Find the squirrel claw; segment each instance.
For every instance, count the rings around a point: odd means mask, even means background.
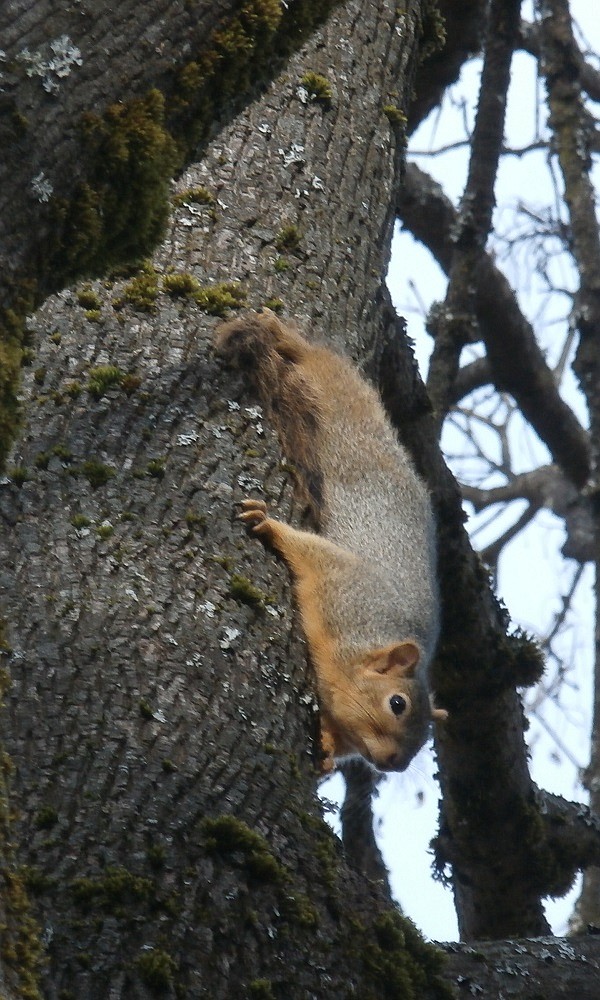
[[[259,532],[264,525],[267,519],[267,507],[265,501],[253,499],[249,499],[241,502],[244,510],[237,518],[252,527],[253,531]]]
[[[253,510],[260,510],[266,514],[267,508],[265,501],[257,499],[245,499],[241,504],[244,509],[248,511]]]

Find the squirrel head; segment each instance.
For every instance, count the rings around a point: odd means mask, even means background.
[[[427,693],[423,674],[417,670],[421,655],[419,648],[412,639],[368,652],[357,658],[346,675],[349,681],[332,689],[328,725],[334,745],[334,756],[341,757],[359,754],[381,771],[401,771],[405,769],[426,740],[431,720],[440,721],[448,716],[444,710],[434,709]]]

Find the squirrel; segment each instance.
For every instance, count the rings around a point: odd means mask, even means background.
[[[360,755],[379,771],[404,771],[427,738],[430,722],[445,720],[447,711],[434,707],[428,688],[428,669],[439,633],[439,600],[435,563],[435,531],[429,494],[388,420],[378,395],[350,362],[327,347],[310,343],[267,308],[221,324],[216,333],[216,349],[226,360],[247,371],[295,469],[297,484],[320,532],[300,530],[269,516],[264,500],[244,500],[240,519],[287,564],[293,579],[295,595],[316,679],[320,711],[323,773],[328,773],[341,758]]]

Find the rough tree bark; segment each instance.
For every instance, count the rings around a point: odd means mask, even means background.
[[[240,107],[334,5],[330,2],[318,4],[305,0],[283,5],[276,0],[205,0],[183,4],[169,0],[155,0],[142,6],[127,0],[119,5],[118,14],[107,0],[58,6],[50,0],[38,0],[33,4],[10,0],[0,10],[3,157],[0,163],[0,263],[1,267],[0,306],[14,306],[18,289],[26,277],[35,284],[35,299],[45,294],[67,275],[102,264],[103,252],[93,231],[82,233],[90,219],[80,218],[76,227],[67,218],[76,212],[93,214],[91,191],[86,209],[77,199],[86,185],[96,186],[97,209],[107,214],[107,223],[118,229],[106,203],[101,203],[103,192],[95,156],[92,115],[100,118],[118,105],[133,126],[136,99],[143,102],[154,87],[162,94],[161,110],[148,108],[147,126],[166,127],[176,142],[162,165],[158,149],[141,148],[136,155],[151,158],[163,184],[197,141],[205,139],[213,126]],[[152,234],[138,231],[123,235],[121,252],[113,243],[113,254],[131,257],[132,243]],[[139,182],[156,185],[155,224],[164,208],[158,178],[148,175]],[[64,243],[75,227],[83,238],[74,260]],[[61,267],[57,246],[63,251]]]
[[[24,315],[51,293],[84,274],[102,274],[111,265],[150,253],[163,230],[168,213],[168,181],[215,128],[244,104],[326,16],[337,0],[298,0],[283,4],[276,0],[205,0],[183,4],[177,0],[153,0],[142,5],[124,1],[117,9],[105,0],[64,6],[41,0],[33,4],[11,0],[0,7],[0,136],[3,144],[0,160],[0,462],[4,461],[17,419],[15,397]]]
[[[214,139],[203,158],[182,175],[167,238],[141,271],[62,292],[48,301],[30,323],[31,351],[23,385],[24,426],[0,493],[0,577],[7,620],[8,691],[5,739],[14,761],[15,851],[41,923],[47,962],[42,986],[49,997],[231,996],[445,996],[434,954],[393,910],[384,884],[353,870],[320,816],[314,793],[315,710],[302,644],[291,624],[288,582],[235,524],[236,501],[259,489],[286,516],[294,508],[277,446],[238,377],[223,370],[211,351],[213,315],[244,301],[253,306],[270,303],[362,359],[379,378],[387,403],[435,490],[443,542],[442,581],[447,597],[446,631],[436,680],[455,716],[443,744],[446,804],[438,852],[456,868],[469,931],[541,930],[540,894],[562,885],[581,861],[559,809],[539,808],[526,769],[520,705],[513,686],[534,676],[538,659],[521,640],[504,641],[501,620],[462,533],[459,495],[441,462],[427,405],[403,333],[382,286],[400,177],[399,145],[420,46],[427,42],[429,3],[413,0],[404,6],[354,1],[344,4],[261,97]],[[23,969],[25,944],[3,956],[9,987]]]
[[[380,324],[377,303],[389,245],[397,155],[391,122],[406,103],[422,30],[420,1],[400,13],[383,3],[347,5],[263,97],[216,140],[201,163],[186,171],[171,230],[151,264],[135,278],[61,294],[47,302],[30,326],[36,361],[26,372],[22,398],[27,421],[2,493],[2,580],[12,653],[6,742],[17,765],[13,788],[19,808],[18,853],[36,902],[48,949],[47,993],[82,997],[145,996],[153,989],[201,996],[268,995],[319,993],[326,981],[331,995],[378,995],[390,988],[439,996],[434,959],[395,915],[383,886],[352,874],[319,816],[310,739],[316,719],[300,641],[291,637],[287,583],[235,524],[235,501],[260,488],[287,512],[289,496],[275,446],[237,380],[223,371],[211,353],[212,313],[239,299],[242,284],[252,306],[280,296],[290,314],[314,324],[359,356]],[[326,74],[332,97],[316,79],[301,82],[307,71]]]

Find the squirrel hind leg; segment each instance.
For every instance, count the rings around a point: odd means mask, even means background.
[[[299,363],[304,359],[307,353],[311,349],[310,345],[300,333],[292,326],[282,322],[276,314],[267,307],[263,307],[259,312],[254,314],[256,320],[268,336],[274,348],[281,357],[290,363]]]
[[[254,314],[249,313],[243,317],[239,317],[221,324],[217,327],[214,340],[216,351],[228,361],[235,361],[240,368],[251,368],[256,365],[257,351],[260,347],[268,349],[270,345],[259,323],[255,321]],[[260,363],[264,363],[263,357]]]
[[[257,348],[262,348],[261,366],[265,366],[265,356],[271,352],[288,362],[299,363],[305,356],[311,347],[298,332],[281,322],[274,312],[266,308],[259,312],[250,311],[239,317],[221,324],[216,331],[215,344],[217,352],[229,360],[235,360],[240,367],[249,368],[256,366]]]

